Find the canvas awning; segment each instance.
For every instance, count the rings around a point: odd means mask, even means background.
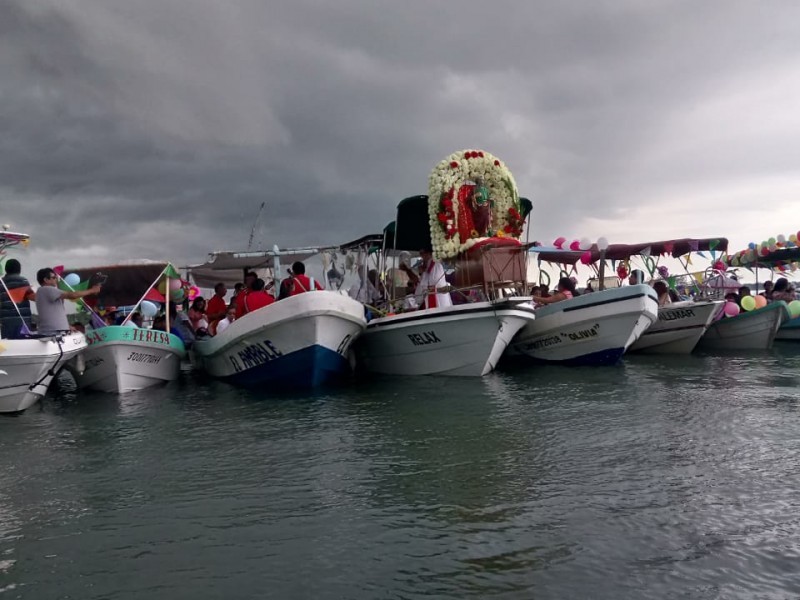
[[[236,252],[226,251],[210,253],[207,260],[203,263],[185,267],[190,277],[197,286],[205,288],[212,288],[219,282],[225,283],[228,288],[244,280],[244,272],[249,271],[255,271],[258,276],[266,280],[274,277],[275,254],[279,255],[279,259],[282,270],[289,268],[295,261],[304,261],[328,248],[313,248],[283,249],[277,251],[256,251]]]
[[[626,260],[634,256],[654,256],[669,255],[676,258],[693,252],[713,250],[723,252],[727,251],[728,245],[728,239],[721,237],[716,238],[686,238],[634,244],[613,244],[608,246],[604,253],[594,244],[587,250],[564,250],[551,246],[529,246],[529,251],[538,254],[538,260],[543,261],[564,264],[577,264],[585,252],[591,252],[591,262],[596,262],[602,259],[613,260]]]

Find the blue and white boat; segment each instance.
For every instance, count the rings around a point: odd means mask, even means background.
[[[192,349],[196,366],[217,378],[245,387],[267,389],[304,389],[317,387],[343,379],[352,374],[354,363],[351,346],[366,328],[364,305],[344,295],[328,291],[313,291],[289,297],[249,313],[231,323],[224,331],[212,337],[196,340]],[[279,273],[281,259],[289,264],[297,260],[304,260],[325,250],[321,248],[280,250],[276,247],[273,251],[213,253],[207,262],[188,269],[190,274],[202,273],[209,285],[218,273],[221,281],[234,277],[236,272],[261,270],[266,277]]]
[[[537,362],[568,365],[609,365],[616,364],[632,344],[658,319],[658,304],[656,292],[649,286],[640,284],[591,293],[536,308],[534,320],[528,321],[513,340],[507,353],[510,359],[529,359]]]

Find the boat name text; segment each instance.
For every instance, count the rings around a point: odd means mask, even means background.
[[[282,352],[276,348],[270,340],[265,340],[247,346],[243,349],[237,352],[237,356],[229,355],[228,357],[235,371],[240,372],[245,369],[249,369],[264,364],[277,358],[283,356]]]
[[[673,309],[675,310],[664,311],[659,313],[658,318],[659,321],[669,321],[681,319],[694,317],[696,315],[692,309]]]
[[[436,343],[441,343],[441,339],[436,335],[434,331],[430,331],[426,332],[423,332],[419,334],[407,334],[407,336],[415,346],[426,345]]]
[[[131,352],[127,359],[128,361],[144,363],[151,364],[158,364],[161,360],[161,356],[138,352]]]

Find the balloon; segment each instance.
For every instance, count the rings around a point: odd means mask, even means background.
[[[588,265],[592,263],[592,255],[591,251],[587,251],[582,254],[580,258],[580,262],[585,265]]]
[[[64,282],[70,286],[70,287],[74,287],[80,284],[80,276],[75,273],[70,273],[64,277]]]
[[[782,234],[781,234],[777,236],[777,242],[781,244],[785,244],[787,240],[786,236],[785,236]]]
[[[169,281],[169,288],[171,291],[179,289],[182,287],[182,283],[180,279],[174,278],[170,278]]]
[[[756,295],[755,300],[756,308],[762,308],[767,305],[767,300],[764,296],[760,295]]]
[[[741,308],[746,311],[750,311],[756,309],[756,299],[752,296],[744,296],[741,300]]]
[[[796,244],[798,241],[798,236],[795,234],[791,234],[789,237],[789,241]]]
[[[624,279],[629,276],[628,275],[628,270],[624,264],[620,264],[617,269],[617,275],[620,279]]]
[[[754,242],[750,242],[748,245],[748,247],[750,250],[754,250],[756,249],[756,245]]]
[[[580,239],[579,245],[579,249],[582,250],[590,250],[592,245],[591,241],[587,238],[586,239],[585,237]]]
[[[569,249],[573,251],[577,251],[580,250],[580,241],[576,240],[575,240],[573,241],[572,241],[569,247]]]
[[[600,237],[597,241],[597,245],[598,249],[602,251],[607,249],[609,245],[608,239],[604,237]]]
[[[800,300],[793,300],[788,304],[788,308],[792,318],[800,317]]]
[[[166,295],[167,287],[166,280],[162,279],[158,284],[157,288],[159,292],[163,295]]]
[[[738,305],[734,302],[728,301],[723,308],[725,316],[730,317],[734,317],[740,313],[740,309]]]
[[[720,271],[726,271],[725,266],[723,262],[721,261],[716,261],[713,266],[714,269]]]
[[[150,318],[154,317],[158,311],[158,307],[154,303],[147,300],[144,300],[140,305],[140,310],[143,316]]]
[[[772,237],[768,239],[768,245],[772,246],[776,244],[777,241],[776,238]]]
[[[553,243],[554,246],[560,249],[562,249],[563,245],[566,241],[567,240],[563,237],[558,237]]]
[[[178,303],[182,302],[185,298],[186,294],[182,288],[178,288],[180,289],[170,291],[170,298],[173,302]]]

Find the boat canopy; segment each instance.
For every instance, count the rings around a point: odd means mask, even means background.
[[[8,231],[0,231],[0,251],[7,247],[14,246],[20,244],[28,244],[30,237],[28,234]]]
[[[591,262],[597,262],[601,260],[626,260],[634,256],[654,256],[669,255],[676,258],[693,252],[704,251],[716,251],[725,252],[728,247],[728,239],[721,237],[715,238],[688,238],[633,244],[613,244],[608,246],[604,252],[594,243],[589,250],[565,250],[552,246],[542,246],[533,244],[528,246],[529,252],[537,253],[540,261],[572,265],[578,263],[583,255],[587,252],[591,252]]]
[[[98,304],[102,306],[114,306],[133,305],[137,304],[143,295],[170,265],[166,262],[150,261],[143,260],[132,264],[123,264],[109,265],[72,269],[67,267],[63,271],[65,275],[74,273],[80,277],[81,283],[72,289],[85,289],[98,282],[98,275],[101,274],[107,277],[97,298]],[[155,295],[153,299],[160,300]]]
[[[288,267],[296,261],[303,261],[311,257],[331,248],[311,247],[307,248],[263,250],[238,252],[224,251],[210,253],[206,261],[202,263],[185,267],[186,271],[197,286],[205,288],[212,288],[220,281],[230,287],[243,280],[245,271],[254,271],[264,278],[272,277],[276,258],[278,257],[280,264]]]

